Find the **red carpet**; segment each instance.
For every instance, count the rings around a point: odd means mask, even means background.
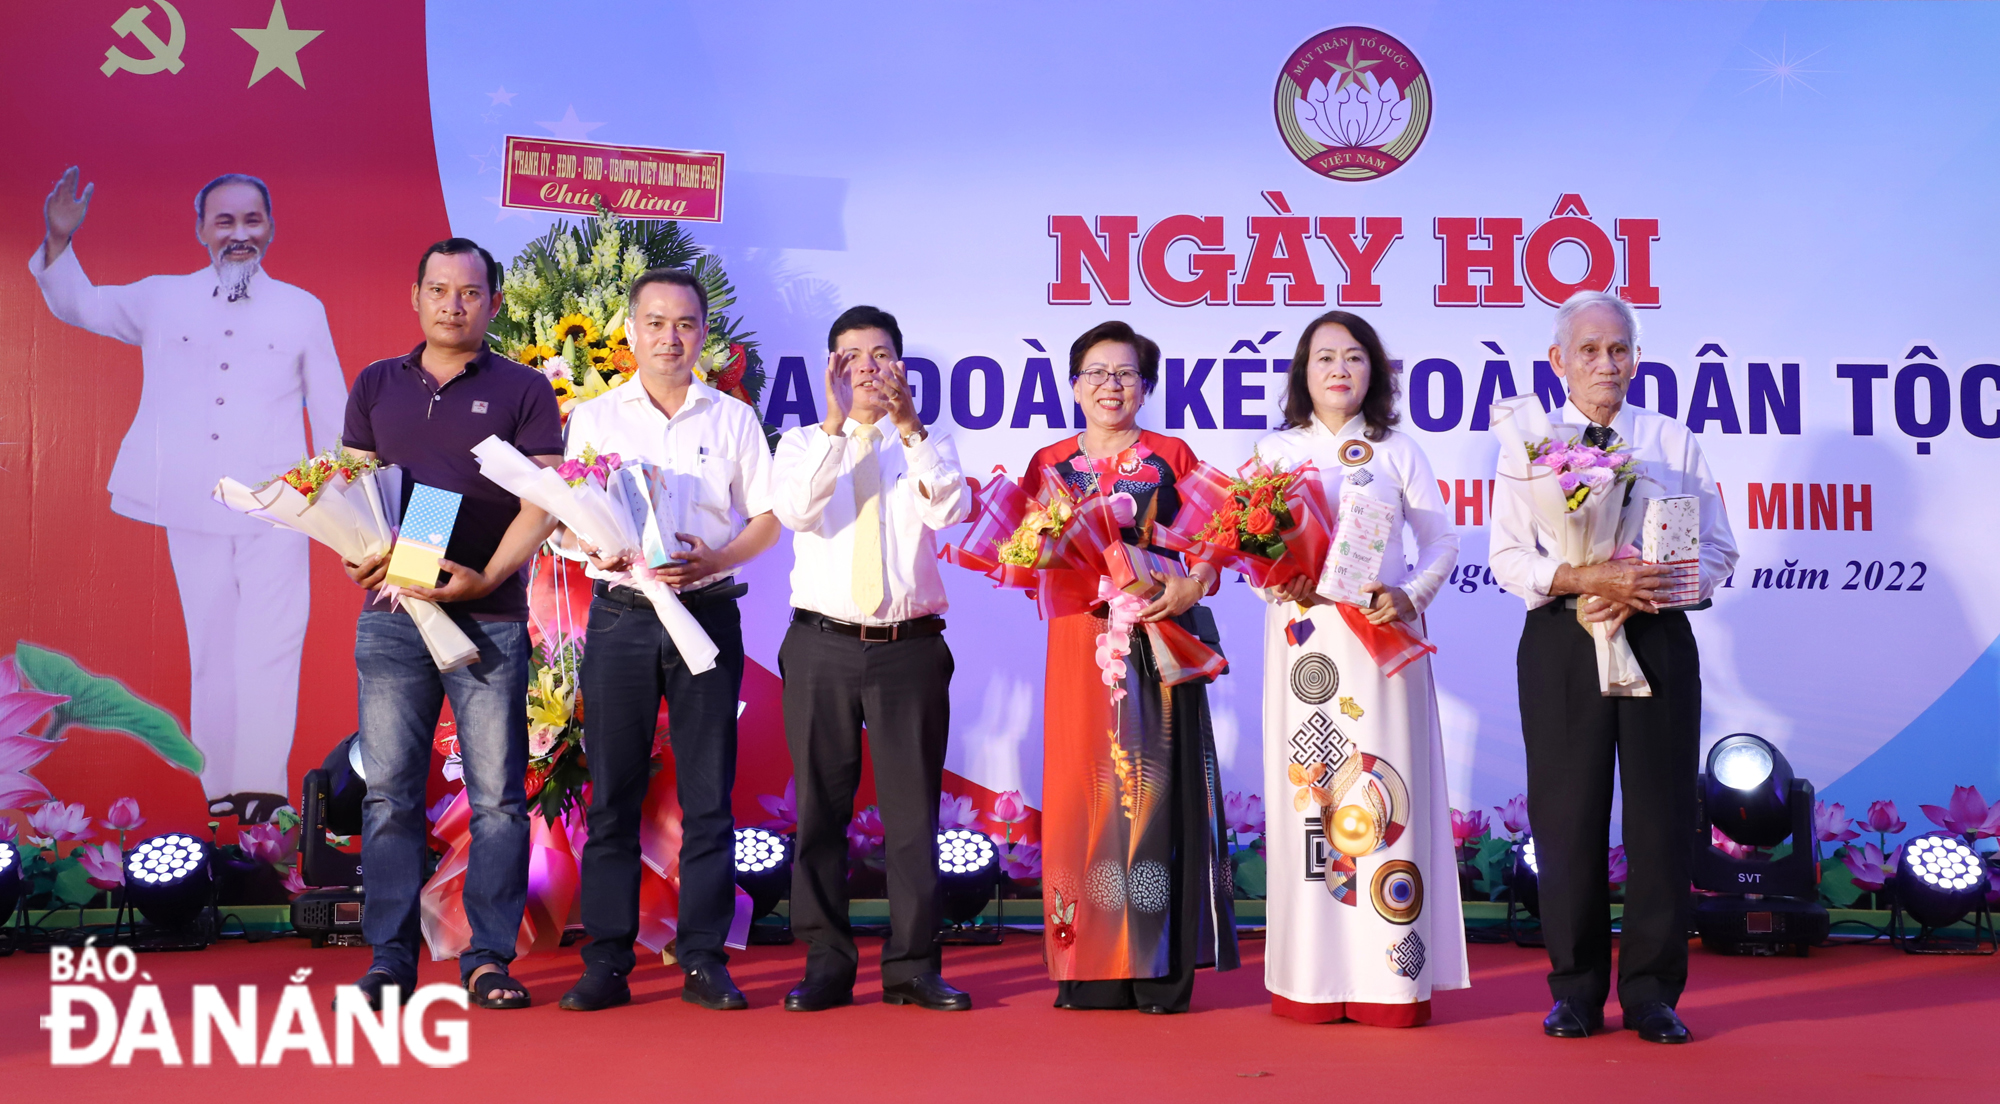
[[[1054,1011],[1034,936],[1011,936],[1004,947],[949,950],[947,976],[975,995],[975,1012],[955,1015],[881,1005],[878,978],[864,970],[855,1007],[813,1015],[784,1013],[778,1005],[802,968],[801,948],[756,948],[737,954],[734,973],[754,1005],[748,1013],[710,1013],[680,1002],[678,970],[642,966],[632,1006],[593,1015],[559,1012],[553,1004],[578,972],[573,957],[525,960],[516,973],[534,988],[538,1006],[516,1013],[469,1011],[470,1061],[457,1069],[379,1068],[364,1048],[355,1068],[315,1069],[297,1052],[276,1069],[237,1069],[223,1053],[217,1067],[164,1070],[146,1053],[129,1068],[52,1069],[38,1017],[48,1012],[48,957],[19,954],[0,960],[0,1079],[11,1099],[236,1099],[342,1101],[370,1093],[421,1092],[423,1104],[480,1100],[788,1100],[1039,1099],[1095,1104],[1129,1100],[1300,1101],[1329,1099],[1688,1100],[1698,1091],[1743,1101],[1829,1091],[1845,1098],[1990,1099],[1994,1081],[1982,1058],[2000,1015],[2000,958],[1917,958],[1881,946],[1822,949],[1808,959],[1727,959],[1696,951],[1693,986],[1680,1005],[1697,1041],[1679,1049],[1649,1045],[1624,1030],[1580,1042],[1542,1038],[1545,960],[1539,951],[1474,945],[1472,990],[1438,994],[1431,1026],[1413,1030],[1304,1025],[1272,1016],[1261,983],[1261,942],[1247,940],[1245,970],[1200,978],[1194,1013],[1178,1017]],[[253,945],[231,942],[204,952],[144,955],[139,964],[162,987],[186,1057],[190,984],[259,985],[266,1028],[288,975],[305,966],[320,1006],[367,965],[365,950],[312,948],[293,939]],[[455,963],[427,965],[425,982],[455,979]],[[122,1008],[129,986],[107,986]]]

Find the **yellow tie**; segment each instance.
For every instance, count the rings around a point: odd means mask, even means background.
[[[862,449],[862,454],[856,459],[852,473],[853,490],[856,508],[855,535],[851,568],[851,583],[853,600],[864,615],[875,615],[883,603],[885,588],[881,550],[880,463],[875,444],[881,433],[874,425],[861,425],[853,432]]]

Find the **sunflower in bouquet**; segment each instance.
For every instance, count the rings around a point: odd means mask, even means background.
[[[1025,567],[1044,566],[1048,556],[1075,516],[1077,507],[1074,499],[1057,483],[1050,483],[1053,493],[1049,500],[1031,507],[1012,536],[998,547],[999,563]]]
[[[315,502],[323,488],[337,474],[351,483],[364,474],[378,469],[381,465],[374,458],[361,457],[345,450],[337,442],[335,447],[322,454],[306,457],[275,479],[260,485],[257,489],[261,490],[280,479],[306,497],[309,504]]]
[[[1259,457],[1229,482],[1224,491],[1224,502],[1210,517],[1196,539],[1222,548],[1236,549],[1274,560],[1282,555],[1286,547],[1281,535],[1291,530],[1297,522],[1284,496],[1297,475],[1274,468]]]

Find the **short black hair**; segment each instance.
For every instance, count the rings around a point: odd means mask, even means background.
[[[452,237],[430,244],[420,258],[416,281],[421,286],[426,275],[428,259],[433,255],[462,255],[476,253],[483,261],[487,278],[489,294],[499,294],[503,289],[503,275],[501,267],[488,251],[469,239],[458,237]]]
[[[1308,373],[1312,342],[1317,330],[1326,324],[1342,325],[1361,346],[1369,359],[1370,379],[1359,410],[1366,425],[1364,436],[1373,441],[1382,441],[1399,418],[1395,408],[1397,387],[1393,369],[1379,335],[1365,319],[1346,311],[1334,310],[1325,313],[1312,321],[1302,332],[1290,365],[1284,415],[1288,429],[1310,426],[1314,413]]]
[[[205,219],[205,203],[208,196],[214,189],[227,184],[248,184],[257,189],[262,197],[267,217],[272,217],[272,206],[269,188],[259,177],[241,173],[225,173],[213,179],[199,190],[195,202],[198,223]]]
[[[1069,378],[1073,382],[1079,377],[1085,356],[1093,346],[1104,343],[1123,343],[1133,348],[1137,357],[1137,367],[1148,395],[1154,390],[1158,380],[1160,349],[1156,342],[1138,333],[1127,323],[1113,320],[1099,324],[1078,337],[1071,345]]]
[[[702,321],[706,327],[709,316],[709,298],[706,286],[694,272],[686,268],[659,267],[646,270],[634,279],[628,294],[627,315],[631,313],[642,289],[653,284],[667,284],[679,286],[689,289],[696,295],[700,304]]]
[[[845,310],[832,324],[828,337],[828,352],[834,352],[838,337],[845,333],[872,328],[880,329],[891,337],[896,354],[900,358],[903,353],[903,338],[897,319],[891,314],[871,305],[858,305]]]

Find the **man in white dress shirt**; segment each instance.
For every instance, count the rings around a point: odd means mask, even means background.
[[[780,530],[771,514],[770,455],[761,421],[754,408],[697,380],[693,370],[707,338],[708,302],[704,285],[685,269],[652,269],[635,279],[628,302],[626,329],[639,366],[634,379],[573,409],[566,431],[566,456],[576,458],[587,447],[618,454],[624,466],[641,465],[660,536],[673,557],[656,570],[719,649],[714,668],[694,675],[646,598],[638,590],[606,581],[633,564],[589,550],[594,585],[581,673],[586,755],[592,778],[588,839],[582,855],[582,915],[590,942],[581,951],[586,973],[560,1001],[562,1009],[593,1011],[628,1002],[639,916],[641,811],[651,778],[651,756],[660,701],[666,700],[683,830],[676,954],[686,976],[682,1000],[719,1011],[748,1007],[726,968],[725,938],[734,914],[734,825],[731,810],[744,653],[737,599],[747,591],[730,573],[774,545]]]
[[[1575,1039],[1600,1030],[1612,980],[1606,845],[1615,761],[1624,794],[1623,837],[1628,866],[1616,985],[1626,1024],[1648,1042],[1685,1043],[1690,1035],[1674,1009],[1687,977],[1701,688],[1698,650],[1685,612],[1657,610],[1667,569],[1628,560],[1578,567],[1556,558],[1554,533],[1534,514],[1525,485],[1527,458],[1503,446],[1496,485],[1490,557],[1494,576],[1529,609],[1518,652],[1519,699],[1528,764],[1528,798],[1554,1007],[1543,1023],[1548,1035]],[[1700,597],[1705,600],[1732,573],[1738,556],[1723,503],[1694,436],[1667,417],[1627,406],[1624,399],[1639,362],[1638,327],[1632,307],[1611,294],[1582,291],[1558,309],[1550,359],[1570,390],[1569,403],[1549,416],[1554,434],[1602,447],[1623,446],[1640,465],[1632,493],[1645,497],[1694,494],[1700,498]],[[1609,696],[1600,691],[1595,644],[1578,618],[1623,627],[1652,696]]]
[[[850,1003],[859,957],[848,922],[847,839],[866,731],[885,836],[891,931],[881,952],[885,1002],[943,1010],[969,1010],[970,997],[942,980],[938,932],[936,837],[954,658],[942,636],[947,601],[937,561],[935,531],[964,521],[972,500],[951,440],[929,433],[914,410],[901,357],[903,336],[892,314],[859,305],[843,313],[831,326],[826,380],[827,414],[821,425],[790,429],[779,442],[774,471],[776,514],[794,532],[793,623],[780,650],[786,731],[795,771],[798,823],[790,921],[809,946],[805,979],[785,998],[787,1010],[816,1011]]]
[[[295,727],[301,651],[309,613],[308,539],[230,510],[209,497],[224,475],[256,486],[293,466],[303,453],[329,449],[339,433],[346,390],[323,307],[313,295],[264,274],[261,264],[274,236],[270,194],[261,179],[229,173],[202,187],[195,200],[195,236],[208,252],[209,265],[186,275],[154,275],[129,285],[93,286],[70,245],[86,214],[94,185],[78,190],[79,170],[67,169],[45,202],[46,239],[28,262],[50,309],[62,321],[142,348],[143,381],[139,407],[121,446],[108,483],[114,513],[165,528],[187,633],[191,671],[190,736],[205,757],[201,775],[212,815],[262,823],[288,801],[287,761]],[[310,419],[310,444],[301,413]]]

